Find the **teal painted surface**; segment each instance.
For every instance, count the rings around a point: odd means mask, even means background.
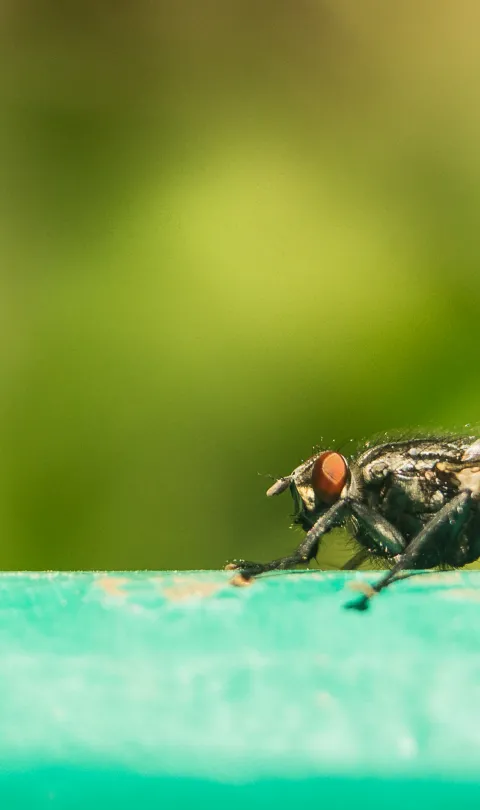
[[[461,800],[463,807],[480,807],[480,573],[454,572],[417,576],[397,584],[373,601],[371,611],[359,614],[342,608],[352,598],[351,580],[372,581],[378,574],[300,572],[266,578],[245,589],[232,589],[224,572],[9,574],[0,575],[0,794],[3,807],[83,807],[86,802],[114,802],[117,809],[141,803],[142,808],[165,806],[189,807],[199,803],[260,806],[274,800],[279,807],[318,798],[329,807],[363,806],[365,800],[391,807],[422,806],[431,799],[439,809]]]

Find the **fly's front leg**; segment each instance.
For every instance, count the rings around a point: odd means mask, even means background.
[[[452,531],[456,536],[460,532],[469,516],[472,503],[472,493],[467,490],[462,492],[445,505],[424,527],[414,538],[394,565],[372,588],[372,592],[363,596],[359,600],[349,603],[345,607],[360,610],[366,609],[372,596],[384,589],[403,571],[418,567],[422,555],[429,543],[433,541],[443,533],[446,529]]]
[[[320,538],[332,529],[342,524],[348,509],[348,501],[340,500],[319,518],[305,536],[302,542],[295,551],[290,555],[276,559],[267,563],[259,563],[243,561],[237,561],[226,566],[226,570],[238,570],[238,574],[232,579],[232,584],[239,585],[246,585],[253,576],[271,571],[290,568],[300,564],[306,564],[315,556]]]

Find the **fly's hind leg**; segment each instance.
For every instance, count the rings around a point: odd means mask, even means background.
[[[348,603],[345,607],[360,610],[364,610],[368,607],[371,597],[387,587],[406,570],[421,567],[422,555],[426,550],[429,544],[442,537],[445,539],[445,531],[449,536],[458,537],[470,515],[473,501],[471,491],[465,490],[448,502],[421,530],[410,543],[394,565],[371,589],[370,593],[365,594],[358,600]]]

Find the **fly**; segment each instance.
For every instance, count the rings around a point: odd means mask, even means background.
[[[277,496],[289,488],[295,505],[294,521],[307,533],[293,554],[264,563],[237,561],[228,565],[226,569],[239,571],[232,581],[236,585],[246,585],[252,578],[269,571],[285,569],[307,563],[315,557],[322,537],[334,528],[346,526],[358,545],[358,551],[342,568],[353,570],[371,555],[386,561],[390,569],[356,601],[346,606],[365,611],[373,595],[387,587],[407,570],[443,567],[461,567],[480,558],[480,438],[469,435],[393,441],[375,445],[348,459],[338,452],[328,450],[317,453],[299,466],[289,475],[278,479],[267,491],[267,496]]]

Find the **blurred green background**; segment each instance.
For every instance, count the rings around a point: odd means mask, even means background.
[[[128,2],[3,0],[0,16],[1,167],[0,408],[0,568],[168,568],[219,567],[231,556],[266,559],[289,550],[300,538],[289,529],[290,499],[266,500],[267,479],[257,473],[286,474],[320,442],[325,446],[393,428],[439,425],[446,428],[476,421],[479,413],[480,191],[479,6],[473,2],[318,0]],[[321,551],[325,566],[339,562],[341,541]]]

